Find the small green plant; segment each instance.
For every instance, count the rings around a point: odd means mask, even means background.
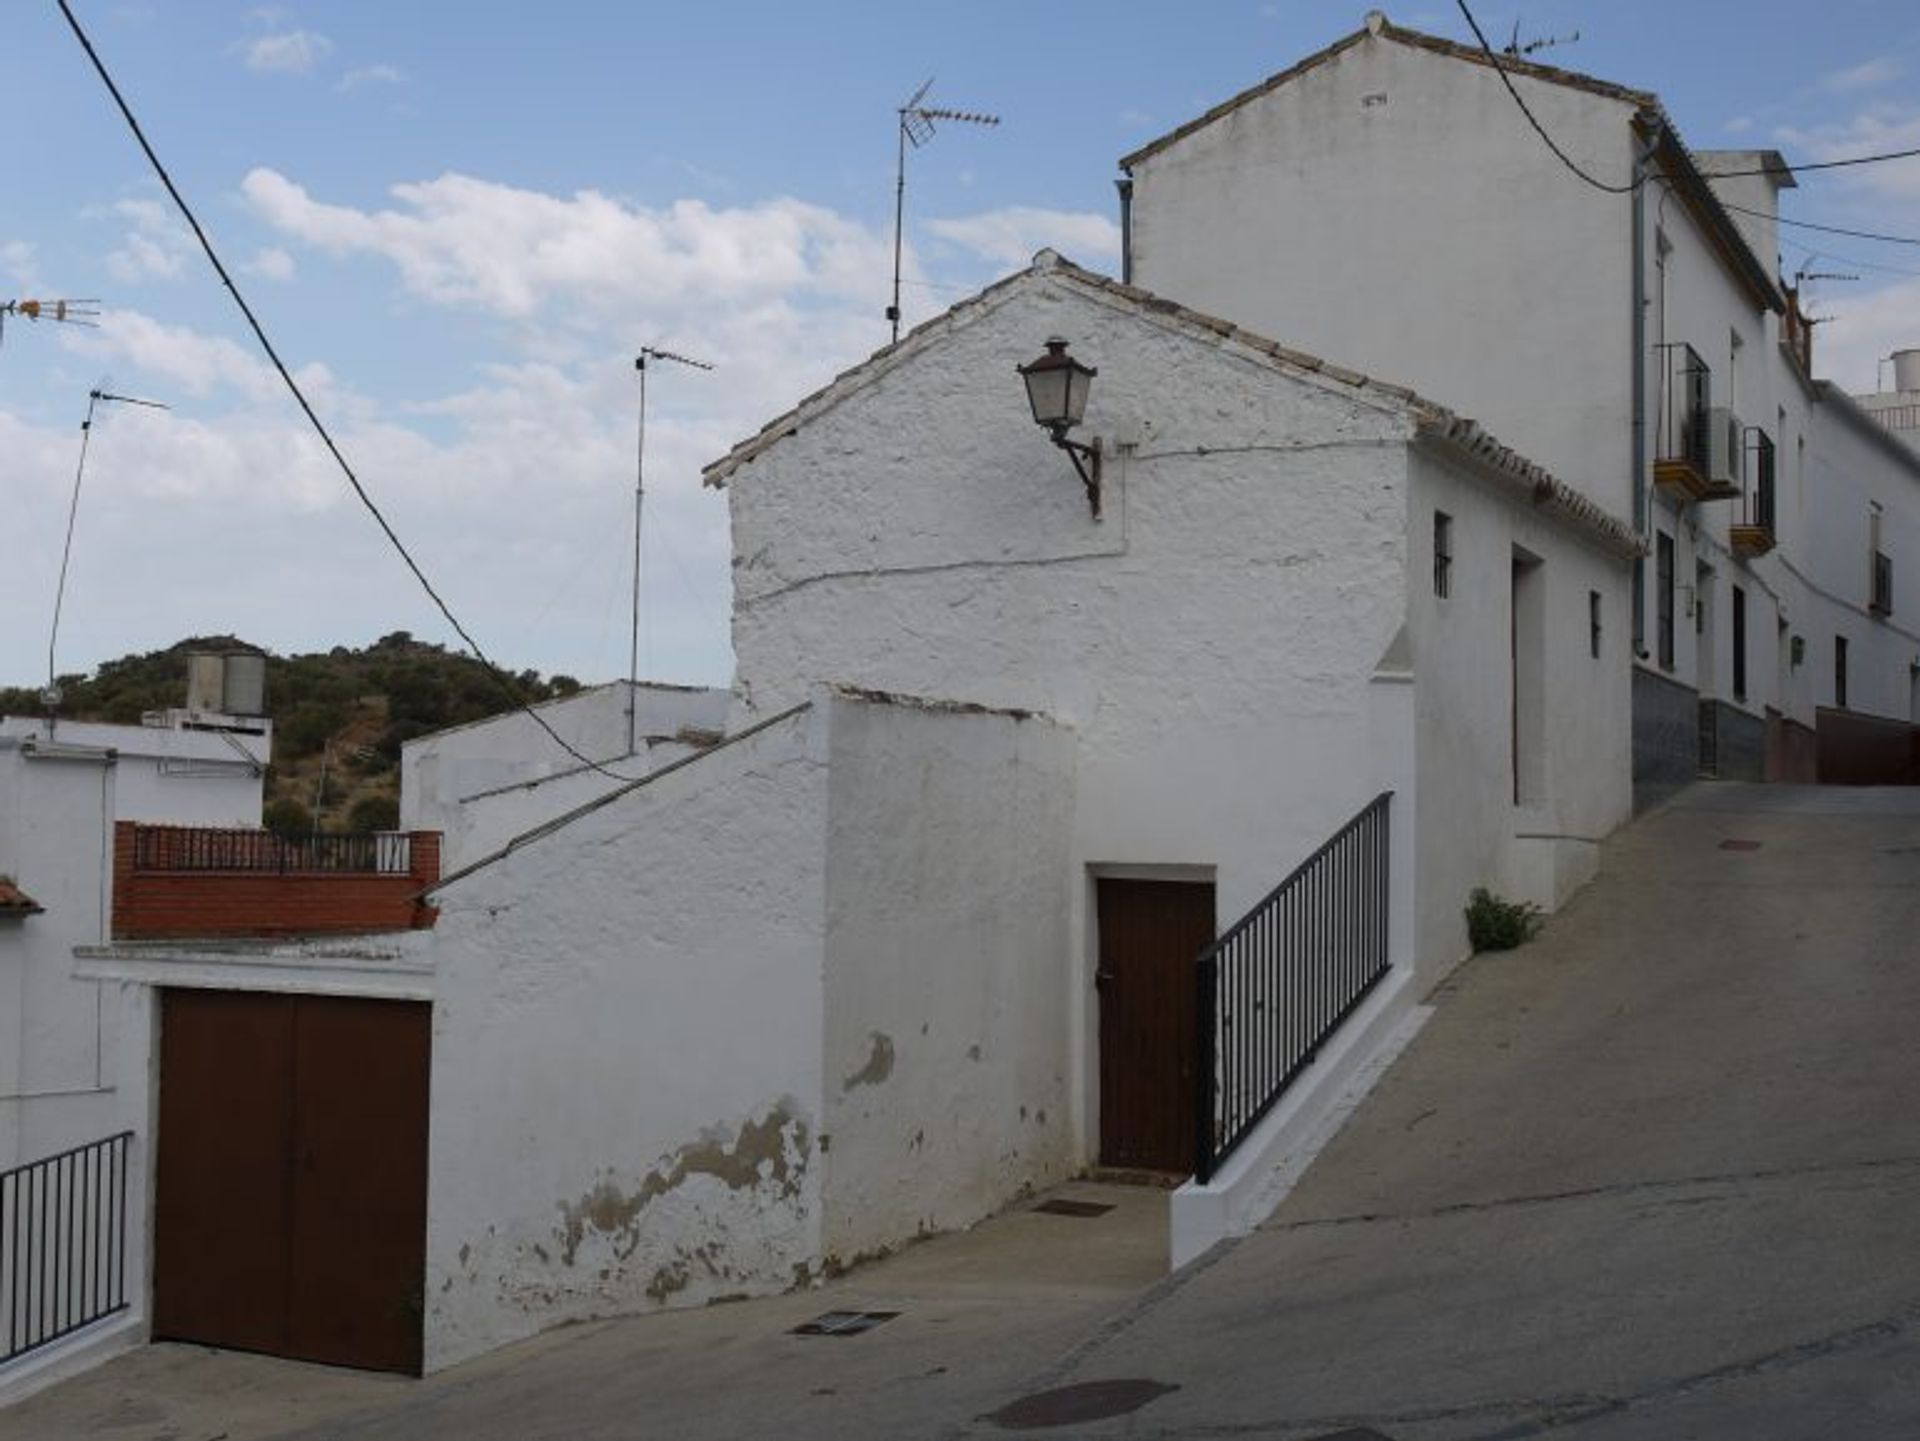
[[[1531,903],[1506,901],[1481,886],[1472,891],[1465,912],[1470,941],[1475,952],[1513,949],[1523,944],[1536,934],[1542,923],[1542,912]]]

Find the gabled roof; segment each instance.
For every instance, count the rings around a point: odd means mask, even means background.
[[[884,376],[901,362],[938,344],[950,333],[1035,285],[1063,285],[1090,299],[1136,315],[1360,403],[1405,414],[1419,437],[1451,449],[1512,486],[1526,491],[1536,506],[1557,514],[1609,553],[1636,557],[1645,546],[1631,527],[1533,462],[1501,444],[1475,422],[1411,390],[1294,349],[1234,324],[1074,265],[1051,250],[1041,250],[1032,265],[963,300],[821,388],[703,469],[705,483],[716,488],[767,450]]]
[[[1231,98],[1122,158],[1119,167],[1129,171],[1137,164],[1335,58],[1371,37],[1382,38],[1493,69],[1483,49],[1392,24],[1378,11],[1372,11],[1360,29]],[[1624,87],[1576,72],[1507,56],[1498,67],[1513,75],[1562,85],[1642,109],[1658,108],[1659,101],[1653,93]]]
[[[0,876],[0,918],[19,918],[43,912],[44,908],[14,883],[11,878]]]
[[[1577,72],[1504,55],[1496,62],[1480,47],[1394,25],[1378,11],[1372,11],[1361,28],[1120,159],[1119,166],[1126,171],[1370,39],[1379,38],[1477,66],[1579,91],[1631,107],[1633,124],[1655,144],[1654,156],[1674,180],[1680,197],[1713,246],[1759,303],[1779,313],[1785,304],[1765,257],[1755,258],[1743,234],[1710,187],[1656,93],[1622,86]]]

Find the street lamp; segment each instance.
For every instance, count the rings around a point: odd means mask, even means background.
[[[1071,440],[1067,432],[1082,422],[1093,376],[1098,371],[1067,354],[1068,341],[1057,336],[1047,339],[1045,353],[1031,363],[1016,367],[1025,383],[1035,421],[1048,431],[1052,442],[1067,453],[1086,490],[1093,518],[1101,518],[1101,440],[1096,436],[1089,445]]]

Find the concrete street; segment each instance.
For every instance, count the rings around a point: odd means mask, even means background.
[[[1701,785],[1609,843],[1604,873],[1524,949],[1469,962],[1442,991],[1438,1012],[1264,1230],[1163,1281],[1158,1194],[1078,1184],[1062,1194],[1120,1206],[1089,1220],[1015,1211],[966,1236],[927,1243],[816,1292],[689,1313],[575,1327],[419,1383],[173,1347],[151,1347],[0,1414],[0,1437],[173,1441],[310,1438],[940,1437],[1009,1436],[1021,1397],[1082,1382],[1149,1380],[1129,1414],[1035,1430],[1044,1436],[1450,1438],[1901,1437],[1920,1429],[1920,793]],[[856,1307],[903,1313],[861,1336],[800,1337],[788,1329],[821,1311]]]

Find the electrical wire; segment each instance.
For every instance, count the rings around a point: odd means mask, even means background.
[[[444,618],[512,704],[527,715],[555,744],[583,765],[607,777],[624,782],[634,779],[589,758],[566,740],[513,686],[447,604],[371,497],[273,345],[263,327],[222,262],[196,216],[165,167],[66,0],[56,0],[62,14],[129,127],[130,131],[268,358],[358,498]]]
[[[1614,184],[1594,177],[1568,156],[1536,117],[1514,85],[1506,67],[1491,46],[1465,0],[1455,0],[1486,57],[1501,78],[1506,89],[1539,138],[1570,172],[1592,187],[1608,194],[1625,195],[1647,182],[1644,174],[1625,184]],[[1787,164],[1701,173],[1708,180],[1785,173],[1796,174],[1920,157],[1920,147],[1797,165]],[[1889,240],[1895,243],[1920,244],[1920,240],[1878,236],[1863,232],[1837,230],[1833,233],[1854,235],[1860,238]],[[1725,208],[1752,215],[1761,213],[1726,204]],[[1828,227],[1807,226],[1816,230]]]
[[[1514,85],[1508,72],[1491,46],[1465,0],[1455,1],[1491,65],[1499,75],[1508,92],[1542,142],[1569,171],[1588,185],[1607,194],[1620,195],[1630,194],[1645,183],[1646,173],[1642,173],[1626,184],[1616,184],[1602,180],[1590,174],[1565,153],[1536,117]]]
[[[1752,217],[1777,221],[1780,225],[1890,244],[1920,246],[1920,237],[1904,236],[1850,229],[1779,217],[1764,211],[1723,202],[1723,208]]]

